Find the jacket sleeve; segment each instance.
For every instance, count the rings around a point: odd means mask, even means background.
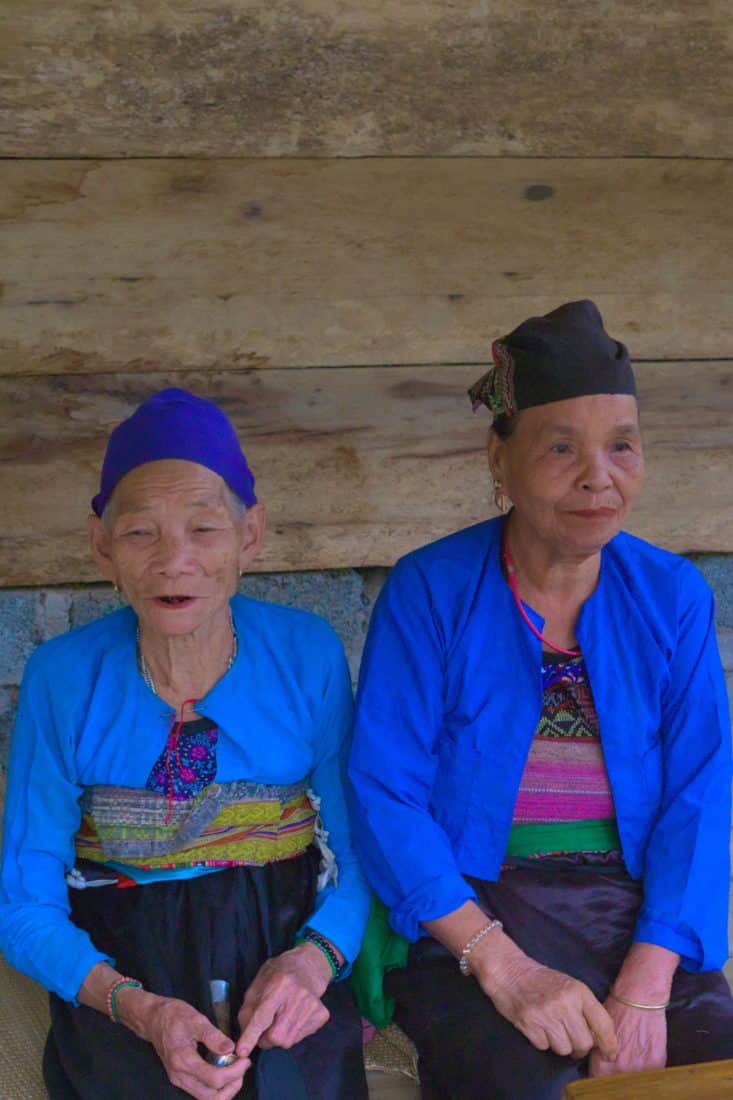
[[[731,756],[730,724],[725,683],[716,641],[713,596],[698,572],[691,569],[685,586],[676,647],[670,661],[670,673],[663,699],[661,738],[663,789],[662,805],[647,846],[644,874],[644,899],[633,938],[668,948],[681,954],[683,967],[693,971],[720,968],[728,956],[727,925],[730,882]]]
[[[30,659],[23,680],[12,740],[4,820],[3,850],[0,865],[0,948],[8,962],[64,999],[72,1002],[91,968],[100,961],[113,961],[96,949],[87,933],[72,924],[65,875],[74,862],[74,837],[80,822],[79,796],[81,792],[74,779],[72,738],[56,728],[49,681],[36,655]]]
[[[342,646],[335,636],[329,632],[333,651],[329,675],[316,731],[315,760],[311,776],[311,787],[319,802],[319,815],[326,834],[324,838],[334,855],[337,875],[336,882],[325,885],[317,894],[315,910],[306,924],[323,935],[338,947],[350,964],[358,953],[369,913],[371,896],[352,843],[348,809],[346,768],[350,744],[353,710],[351,680]]]
[[[355,797],[354,822],[355,843],[367,876],[376,893],[391,910],[390,921],[395,930],[414,942],[422,933],[421,923],[447,915],[475,895],[460,873],[447,834],[431,813],[431,795],[438,764],[438,747],[443,725],[445,645],[434,617],[429,590],[414,561],[404,559],[394,568],[374,608],[362,662],[350,772]]]

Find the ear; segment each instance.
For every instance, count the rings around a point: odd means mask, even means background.
[[[505,443],[493,430],[489,430],[487,441],[487,453],[489,468],[491,475],[494,480],[504,481]]]
[[[110,536],[102,520],[97,516],[93,514],[87,518],[87,529],[92,555],[96,565],[105,578],[114,584],[118,584],[117,572],[110,553]]]
[[[248,507],[242,524],[242,535],[238,561],[240,573],[244,572],[259,554],[264,540],[266,522],[265,505],[258,503]]]

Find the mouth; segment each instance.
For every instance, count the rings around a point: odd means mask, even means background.
[[[195,601],[196,597],[185,595],[171,595],[169,596],[161,596],[153,597],[154,604],[168,608],[179,609],[183,607],[189,606]]]
[[[597,520],[613,518],[616,514],[616,510],[612,508],[600,508],[596,509],[586,509],[572,510],[570,514],[577,516],[584,519],[593,519]]]

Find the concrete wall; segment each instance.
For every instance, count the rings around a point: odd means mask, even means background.
[[[71,628],[82,625],[119,605],[114,594],[106,584],[37,589],[10,589],[0,591],[0,768],[6,764],[9,735],[24,663],[38,643]],[[358,673],[359,662],[371,610],[387,571],[375,568],[258,575],[244,578],[239,590],[256,598],[307,608],[323,616],[330,621],[344,642],[354,680]],[[718,633],[731,701],[733,705],[733,555],[705,555],[694,558],[716,594]]]

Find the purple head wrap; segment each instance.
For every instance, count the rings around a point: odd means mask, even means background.
[[[234,493],[248,506],[255,504],[254,479],[231,422],[225,414],[215,403],[178,388],[169,388],[152,395],[139,406],[132,415],[113,430],[108,443],[102,470],[100,492],[92,499],[92,508],[97,516],[101,516],[115,487],[126,474],[140,465],[161,459],[180,459],[197,463],[219,474]]]

